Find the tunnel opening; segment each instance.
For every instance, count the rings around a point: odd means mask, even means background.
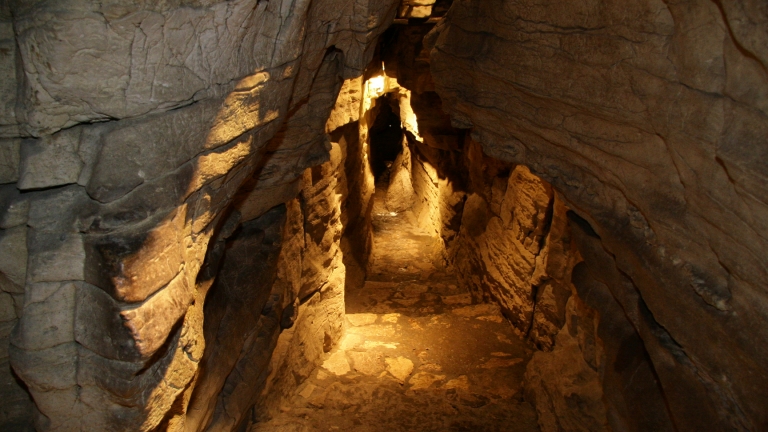
[[[553,243],[568,243],[561,231],[551,235],[554,213],[559,216],[557,228],[564,230],[566,207],[556,200],[551,187],[524,166],[489,158],[465,130],[455,128],[441,108],[440,99],[429,85],[429,70],[417,64],[423,56],[421,42],[413,44],[432,27],[421,22],[411,26],[396,26],[385,34],[365,82],[345,82],[336,107],[348,104],[356,86],[362,94],[360,120],[331,131],[332,142],[347,146],[348,174],[367,171],[367,182],[354,180],[347,196],[357,214],[353,219],[342,207],[342,217],[356,235],[342,234],[345,265],[358,276],[347,276],[344,291],[344,331],[300,385],[289,407],[261,425],[263,431],[289,421],[301,410],[307,424],[347,428],[362,425],[386,424],[392,430],[512,430],[537,430],[537,414],[532,404],[523,397],[525,371],[536,349],[551,349],[556,331],[563,327],[569,294],[567,273],[543,283],[533,279],[532,273],[548,274],[545,268],[536,270],[536,256]],[[537,300],[553,304],[544,313],[535,307]],[[578,259],[564,251],[557,257],[575,263]],[[451,415],[443,418],[438,406],[451,406]],[[355,157],[349,143],[356,140],[361,157]],[[416,400],[422,408],[409,410]]]
[[[402,140],[404,136],[401,122],[399,117],[393,110],[386,94],[385,97],[377,98],[375,108],[378,108],[378,113],[370,130],[370,138],[371,142],[370,147],[370,163],[374,178],[375,183],[382,181],[384,185],[388,185],[390,169],[396,158],[403,151]]]

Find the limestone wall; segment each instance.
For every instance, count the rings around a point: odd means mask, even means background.
[[[5,365],[7,346],[12,367],[28,388],[36,404],[35,426],[41,430],[149,430],[159,426],[180,429],[195,382],[222,381],[228,374],[211,378],[210,369],[198,370],[201,360],[215,355],[205,351],[204,335],[206,293],[218,294],[212,258],[222,259],[222,270],[228,265],[226,247],[264,250],[276,266],[259,272],[257,294],[242,303],[258,307],[276,288],[272,280],[280,261],[281,223],[261,221],[268,209],[296,198],[304,170],[329,160],[330,145],[323,131],[343,79],[361,74],[373,54],[373,43],[397,12],[395,2],[378,0],[340,4],[329,1],[236,1],[104,2],[39,0],[2,2],[0,9],[0,155],[0,194],[3,204],[0,240],[2,294],[0,298],[0,342],[5,341],[17,318],[18,324],[0,352],[0,366]],[[30,405],[3,367],[3,423],[28,418]],[[215,425],[238,423],[240,413],[218,418],[215,407],[252,399],[214,398],[219,384],[207,386],[216,405],[201,408],[194,419],[214,419]],[[271,359],[262,353],[251,361],[227,357],[244,368],[267,364]],[[268,352],[277,333],[249,343]],[[303,291],[310,294],[327,275],[317,275]],[[240,324],[259,327],[259,319],[253,318]],[[207,422],[195,420],[190,428],[202,428]]]
[[[587,266],[588,279],[608,290],[640,337],[656,373],[675,426],[681,430],[761,430],[767,425],[768,369],[766,362],[766,322],[766,201],[765,141],[768,80],[764,2],[747,0],[731,2],[691,1],[676,3],[648,0],[593,2],[519,2],[456,0],[444,21],[427,38],[435,87],[456,127],[469,128],[488,156],[525,165],[559,192],[590,233],[578,245]],[[633,336],[616,345],[639,346]],[[629,427],[620,419],[612,419],[614,428]]]
[[[479,134],[444,114],[443,109],[453,113],[437,93],[429,68],[429,47],[421,44],[429,26],[410,26],[395,30],[389,37],[391,45],[382,49],[389,71],[408,92],[409,111],[417,118],[416,134],[408,135],[414,145],[413,180],[417,198],[413,210],[423,228],[442,238],[446,256],[461,282],[473,292],[476,301],[497,302],[518,334],[540,350],[529,364],[525,380],[527,400],[536,407],[542,430],[669,430],[672,426],[662,392],[642,341],[608,288],[597,280],[582,259],[577,239],[589,237],[581,227],[590,225],[568,208],[565,197],[526,167],[487,154],[483,145],[474,140]]]

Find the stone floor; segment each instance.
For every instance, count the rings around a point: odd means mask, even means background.
[[[363,287],[348,287],[346,300],[347,316],[346,334],[339,345],[299,388],[299,393],[282,409],[282,413],[268,422],[259,424],[254,431],[538,431],[535,410],[522,397],[521,383],[526,365],[532,353],[530,348],[516,336],[495,305],[473,305],[469,293],[460,291],[454,277],[441,266],[434,240],[414,228],[412,213],[393,214],[382,208],[382,193],[377,193],[374,208],[374,248],[368,279]]]

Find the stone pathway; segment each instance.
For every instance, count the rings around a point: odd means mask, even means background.
[[[516,336],[495,305],[483,304],[473,305],[469,293],[460,291],[453,276],[441,268],[433,239],[414,228],[412,213],[391,214],[383,208],[383,192],[376,193],[374,209],[374,247],[368,279],[363,287],[348,288],[346,297],[347,319],[346,333],[339,345],[312,374],[281,414],[266,423],[259,424],[251,431],[356,431],[538,431],[535,409],[522,398],[522,378],[532,351]]]

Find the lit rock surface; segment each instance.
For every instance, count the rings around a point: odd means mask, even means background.
[[[539,284],[534,278],[537,267],[545,266],[547,255],[542,255],[542,245],[559,240],[555,238],[548,238],[551,225],[553,198],[551,188],[533,175],[524,166],[516,166],[505,183],[494,181],[491,198],[487,200],[477,194],[470,195],[464,205],[458,249],[463,252],[456,254],[455,265],[462,282],[481,298],[490,297],[499,303],[515,327],[527,334],[532,326],[535,300],[533,287]]]
[[[253,424],[249,431],[314,430],[416,431],[469,430],[497,430],[523,432],[538,430],[534,408],[523,399],[523,375],[532,351],[501,316],[496,304],[476,305],[474,310],[487,314],[492,313],[499,318],[498,322],[481,320],[474,314],[465,315],[450,313],[466,305],[444,304],[441,298],[465,294],[451,274],[432,262],[441,255],[432,246],[433,238],[422,231],[407,213],[392,217],[387,213],[377,215],[374,210],[374,247],[369,277],[363,286],[347,286],[346,310],[355,325],[348,326],[340,344],[325,356],[322,365],[312,371],[297,393],[271,419]],[[383,209],[384,192],[378,189],[374,209]],[[409,266],[433,268],[431,272],[403,271]]]
[[[413,204],[414,194],[411,172],[411,154],[406,141],[403,146],[403,150],[396,158],[390,169],[391,173],[386,195],[385,204],[386,208],[392,212],[401,212],[410,208]]]
[[[282,379],[270,373],[270,365],[288,361],[287,370],[320,357],[311,349],[302,360],[279,340],[280,333],[296,324],[322,353],[337,340],[342,320],[301,326],[301,318],[341,310],[344,274],[340,253],[340,209],[346,193],[339,145],[333,148],[323,131],[343,80],[361,74],[373,55],[374,42],[397,13],[395,1],[377,0],[350,3],[273,1],[90,2],[6,1],[0,7],[0,210],[1,365],[11,364],[36,403],[35,427],[41,430],[198,430],[239,425],[255,405],[265,406],[260,391]],[[2,369],[3,426],[29,422],[31,405],[8,368]],[[301,212],[299,202],[271,210],[297,198],[310,175],[303,201],[341,195],[327,208]],[[305,244],[317,245],[307,252],[304,272],[287,275],[285,268]],[[218,350],[206,343],[219,325],[238,327],[242,332],[224,332]],[[336,155],[331,171],[304,174],[307,169],[331,160]],[[257,265],[233,250],[252,252],[266,260]],[[238,264],[251,266],[251,280],[234,274]],[[288,221],[300,221],[309,218],[305,231],[293,232]],[[202,317],[224,314],[230,308],[229,324]],[[248,287],[239,304],[226,304]],[[257,383],[245,388],[237,377]]]
[[[0,430],[289,430],[338,429],[531,430],[545,430],[763,430],[768,422],[766,279],[768,88],[768,12],[759,0],[669,3],[656,0],[558,2],[455,0],[448,16],[437,22],[452,2],[441,0],[180,0],[162,1],[13,0],[0,3]],[[373,165],[396,159],[391,177],[374,191]],[[387,135],[399,136],[388,159],[377,160],[377,147]],[[396,26],[375,44],[396,16]]]
[[[596,247],[579,244],[592,275],[607,287],[639,335],[658,376],[675,426],[682,430],[760,430],[768,421],[768,372],[766,345],[754,342],[768,339],[766,320],[766,201],[765,139],[768,82],[764,3],[758,1],[665,3],[653,0],[594,2],[516,2],[456,0],[448,16],[427,39],[435,87],[456,126],[469,129],[488,155],[526,166],[551,184],[599,240]]]

